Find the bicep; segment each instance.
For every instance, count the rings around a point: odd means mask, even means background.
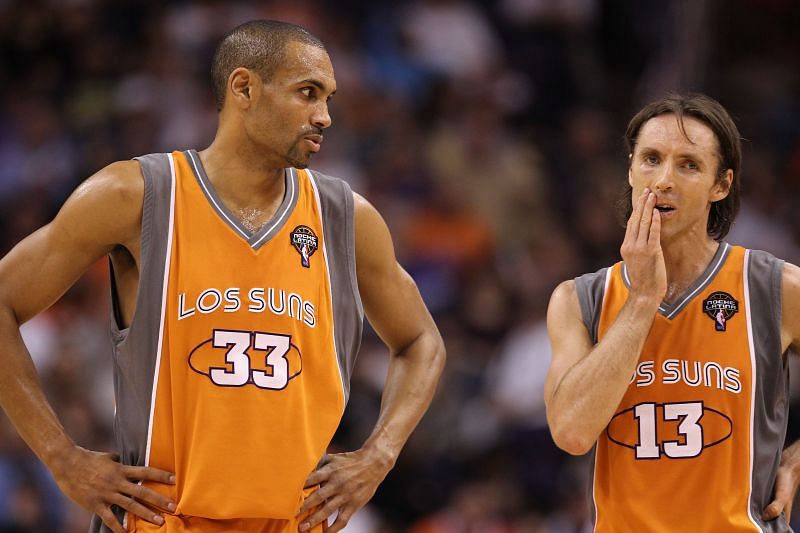
[[[83,183],[70,197],[53,220],[17,244],[0,262],[0,304],[13,312],[18,322],[23,323],[51,305],[98,259],[112,250],[115,246],[127,244],[135,232],[140,219],[141,203],[136,208],[136,199],[140,192],[137,183],[125,177],[133,170],[132,164],[138,166],[136,162],[123,162],[108,167]],[[140,191],[143,197],[143,184]]]
[[[397,262],[389,230],[379,213],[366,200],[355,194],[356,258],[358,285],[367,318],[377,333],[393,352],[397,352],[406,347],[427,330],[436,330],[433,321],[412,278]]]
[[[573,279],[560,284],[554,291],[549,304],[547,314],[547,327],[552,349],[552,359],[545,385],[545,402],[549,404],[561,381],[569,370],[592,350],[593,344],[588,331],[581,318],[580,307]]]

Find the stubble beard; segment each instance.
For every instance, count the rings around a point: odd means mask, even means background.
[[[304,169],[308,167],[311,159],[312,153],[304,153],[299,147],[300,142],[302,142],[302,139],[296,142],[289,150],[286,157],[291,166],[298,169]]]

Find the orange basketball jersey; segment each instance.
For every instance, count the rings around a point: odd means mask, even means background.
[[[679,300],[659,307],[626,394],[596,445],[592,491],[596,532],[718,532],[791,531],[783,518],[768,523],[761,519],[762,510],[770,501],[785,434],[787,419],[788,378],[780,346],[780,285],[782,262],[763,252],[747,250],[722,243],[707,269]],[[584,322],[596,342],[600,342],[627,300],[629,283],[624,262],[575,280]]]
[[[341,418],[348,396],[350,371],[360,340],[363,313],[356,285],[352,194],[345,182],[306,170],[285,169],[285,198],[272,219],[254,234],[242,226],[220,201],[195,151],[139,157],[145,181],[140,278],[135,316],[128,331],[114,328],[117,408],[116,435],[124,463],[152,466],[176,473],[176,486],[148,483],[149,487],[172,498],[177,505],[176,515],[224,520],[255,518],[291,519],[302,504],[304,481],[323,456]]]

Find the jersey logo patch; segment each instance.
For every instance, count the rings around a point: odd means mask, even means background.
[[[290,241],[292,245],[297,250],[301,257],[301,263],[303,267],[310,268],[310,258],[316,251],[318,247],[318,238],[311,228],[304,225],[298,225],[292,232],[290,236]]]
[[[729,294],[725,292],[718,291],[713,293],[703,301],[703,310],[715,323],[715,330],[722,332],[726,331],[727,321],[735,315],[739,310],[739,306],[738,301]]]

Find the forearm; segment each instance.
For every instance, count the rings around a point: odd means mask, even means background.
[[[548,406],[548,421],[555,440],[561,446],[572,453],[581,454],[589,450],[613,416],[629,385],[654,318],[656,309],[651,302],[629,299],[601,341],[584,357],[575,363],[564,375],[554,392]]]
[[[373,431],[362,448],[375,454],[378,459],[385,462],[389,469],[393,466],[402,448],[426,411],[432,399],[445,362],[445,352],[443,342],[435,329],[424,333],[404,350],[392,356],[382,397],[379,418]]]
[[[68,437],[44,395],[36,370],[19,331],[19,324],[13,312],[7,307],[0,307],[0,359],[3,369],[0,373],[0,404],[20,435],[42,461],[52,469],[61,452],[74,446],[72,440]]]

